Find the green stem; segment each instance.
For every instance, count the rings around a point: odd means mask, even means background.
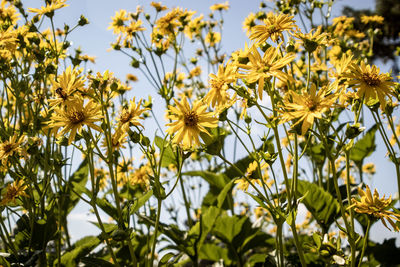
[[[363,242],[363,245],[361,253],[359,262],[358,267],[360,267],[362,264],[362,260],[364,256],[365,250],[367,245],[369,233],[370,228],[371,224],[371,220],[369,219],[368,218],[368,223],[366,231]]]
[[[157,216],[155,225],[155,229],[153,241],[152,248],[151,256],[151,260],[150,263],[152,267],[154,263],[155,254],[156,244],[158,231],[160,219],[161,211],[162,198],[158,198],[157,201]]]

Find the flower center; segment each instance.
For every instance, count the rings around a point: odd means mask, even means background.
[[[306,101],[306,105],[308,109],[308,110],[312,112],[316,110],[318,106],[318,102],[317,104],[313,99],[307,99]]]
[[[132,115],[129,111],[125,110],[123,110],[120,118],[120,122],[122,123],[126,123],[130,121],[133,116]]]
[[[67,98],[67,95],[64,93],[62,88],[60,87],[58,88],[57,88],[55,92],[59,95],[59,97],[63,99],[64,100],[68,99]]]
[[[8,144],[4,145],[3,149],[5,153],[7,153],[11,152],[14,148],[13,144]]]
[[[81,111],[75,111],[71,113],[69,117],[70,121],[74,124],[78,124],[84,121],[85,119],[85,114]]]
[[[189,111],[191,112],[185,114],[184,118],[184,122],[186,126],[191,127],[197,126],[198,122],[199,119],[197,114],[193,111]]]
[[[379,77],[376,73],[366,73],[362,74],[362,79],[367,85],[372,86],[378,86],[381,82],[381,81]]]

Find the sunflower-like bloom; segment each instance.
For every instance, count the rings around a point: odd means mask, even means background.
[[[152,170],[149,164],[145,164],[136,169],[129,177],[129,181],[131,185],[135,186],[135,185],[140,187],[142,190],[146,191],[149,189],[150,185],[150,175],[148,175],[152,173]]]
[[[223,64],[219,64],[217,75],[213,74],[209,75],[210,79],[209,82],[210,90],[205,97],[205,101],[210,103],[213,108],[218,104],[223,106],[231,99],[227,91],[229,84],[236,81],[236,68],[232,63],[228,63],[225,68]]]
[[[200,101],[195,101],[191,108],[185,96],[180,102],[174,99],[176,106],[169,106],[168,117],[172,122],[165,125],[170,127],[166,130],[169,135],[174,136],[172,141],[177,144],[181,144],[183,149],[188,149],[200,146],[200,142],[199,137],[201,132],[209,134],[205,127],[214,128],[218,126],[218,118],[214,117],[215,112],[206,112],[208,105]]]
[[[323,45],[327,46],[328,42],[328,37],[329,37],[328,33],[322,31],[322,26],[320,26],[316,29],[312,29],[309,33],[304,34],[299,30],[293,34],[292,35],[297,38],[301,40],[302,43],[306,50],[306,51],[311,52],[310,53],[314,51],[319,47]]]
[[[262,182],[258,173],[258,165],[259,163],[256,161],[252,161],[254,162],[250,163],[246,171],[245,176],[235,181],[236,184],[238,184],[238,189],[245,191],[247,191],[250,184],[251,183],[254,187],[256,183],[257,184],[262,187]],[[261,173],[264,184],[266,184],[269,188],[273,183],[272,181],[268,181],[269,175],[268,177],[268,173],[266,170],[263,174],[262,172],[269,166],[266,163],[260,164],[260,173]]]
[[[301,132],[303,136],[307,131],[313,125],[315,118],[320,119],[322,118],[322,114],[332,107],[337,99],[337,95],[329,93],[331,90],[325,87],[316,92],[316,86],[313,84],[310,89],[310,92],[304,92],[304,91],[300,94],[293,91],[289,91],[286,96],[284,100],[282,117],[284,122],[293,120],[297,120],[293,126],[294,126],[302,122]]]
[[[65,0],[55,0],[48,3],[47,3],[45,7],[43,5],[40,9],[36,8],[28,8],[29,11],[33,13],[37,13],[39,16],[44,15],[49,15],[56,10],[65,7],[69,5],[65,3],[67,1]]]
[[[377,15],[370,16],[362,15],[361,18],[361,22],[364,24],[372,23],[383,24],[384,22],[384,17]]]
[[[252,28],[252,32],[249,38],[252,40],[256,40],[257,43],[264,43],[269,37],[274,42],[278,42],[281,38],[282,42],[284,39],[282,32],[286,30],[290,31],[297,27],[294,20],[293,21],[293,17],[282,13],[276,16],[273,12],[267,13],[267,18],[263,21],[265,25],[257,25]]]
[[[9,157],[14,155],[16,154],[20,155],[23,154],[24,150],[22,149],[21,145],[24,141],[26,137],[22,136],[18,138],[17,135],[14,135],[4,142],[0,144],[0,158],[2,165],[6,165],[7,162]]]
[[[129,19],[126,10],[121,9],[121,10],[115,12],[115,16],[110,18],[113,20],[110,22],[110,26],[106,29],[112,29],[114,34],[118,34],[124,31],[125,27],[125,21],[128,21]]]
[[[53,90],[57,98],[49,100],[50,106],[54,107],[58,105],[66,105],[68,102],[76,100],[75,99],[74,93],[79,89],[83,88],[85,82],[85,78],[79,75],[82,73],[83,69],[78,69],[76,68],[72,69],[69,66],[62,74],[58,76],[58,81],[52,81],[53,86]]]
[[[265,81],[275,77],[281,80],[289,80],[292,78],[287,74],[280,70],[292,61],[293,61],[296,56],[295,54],[291,53],[286,54],[283,58],[279,56],[279,50],[272,46],[267,49],[262,58],[255,46],[253,46],[248,54],[249,63],[245,64],[238,64],[238,67],[243,69],[245,73],[238,76],[241,78],[245,78],[249,83],[253,83],[258,82],[258,91],[259,97],[262,101],[262,98]]]
[[[391,95],[395,96],[394,91],[393,92],[395,83],[394,83],[390,75],[386,73],[384,74],[380,74],[380,69],[373,65],[374,66],[366,65],[363,61],[359,64],[352,63],[349,67],[349,73],[343,75],[348,79],[347,83],[355,90],[357,95],[360,99],[364,97],[366,103],[376,103],[378,100],[380,103],[381,109],[384,110],[386,105],[386,101],[385,96],[391,97]]]
[[[27,186],[25,185],[23,180],[18,180],[20,181],[15,181],[11,184],[8,184],[7,186],[6,193],[4,194],[0,203],[2,206],[6,205],[12,202],[13,203],[15,204],[17,198],[22,196],[27,197],[29,196],[25,193]]]
[[[367,184],[365,192],[360,188],[358,188],[358,193],[361,198],[358,200],[352,198],[352,205],[347,208],[349,209],[353,207],[357,213],[363,213],[375,217],[376,219],[380,219],[386,228],[391,229],[387,226],[386,221],[392,226],[395,231],[399,231],[398,226],[392,220],[400,221],[400,215],[388,210],[390,206],[392,201],[391,196],[387,199],[385,199],[385,195],[381,198],[379,198],[379,194],[375,188],[373,196],[370,189]]]
[[[210,10],[213,11],[217,11],[228,10],[230,6],[229,7],[229,3],[227,0],[225,3],[221,3],[215,4],[211,6],[210,5]]]
[[[139,126],[143,127],[143,126],[139,121],[139,120],[144,118],[140,116],[149,109],[147,108],[141,108],[142,99],[141,98],[137,104],[136,105],[135,98],[132,98],[134,99],[130,101],[130,103],[129,107],[123,107],[118,118],[117,117],[118,123],[118,127],[117,131],[121,131],[124,132],[128,130],[130,126]]]
[[[80,133],[84,125],[88,125],[87,126],[101,132],[102,130],[99,126],[93,123],[102,120],[101,110],[99,105],[92,101],[90,101],[84,106],[83,100],[80,99],[76,101],[71,103],[64,108],[56,108],[50,119],[48,123],[48,127],[53,129],[53,132],[57,133],[59,128],[64,128],[57,134],[57,138],[63,136],[69,132],[68,145],[72,143],[75,139],[76,133]]]
[[[168,8],[165,6],[163,6],[161,2],[151,2],[150,5],[155,8],[157,12],[160,12],[165,10]]]
[[[221,41],[221,34],[219,32],[215,32],[211,31],[209,32],[208,32],[205,38],[205,43],[212,47],[213,47],[218,43]]]

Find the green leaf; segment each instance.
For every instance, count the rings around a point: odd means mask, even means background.
[[[161,166],[163,167],[167,167],[171,164],[176,165],[176,157],[174,151],[172,147],[168,142],[164,142],[164,139],[158,136],[156,136],[154,140],[154,141],[156,145],[160,150],[160,151],[164,149],[162,159]]]
[[[171,252],[170,252],[166,254],[161,258],[161,260],[159,262],[158,266],[161,266],[159,267],[167,265],[169,260],[173,257],[175,256],[175,254]]]
[[[265,263],[265,260],[267,255],[265,254],[255,254],[250,256],[245,265],[245,267],[251,267],[256,266],[257,263]],[[261,266],[265,266],[267,265],[263,265]]]
[[[133,214],[137,212],[150,198],[153,194],[153,192],[154,191],[150,190],[149,191],[142,195],[142,196],[135,200],[134,204],[130,207],[130,214]]]
[[[211,185],[216,187],[221,190],[225,187],[225,185],[232,179],[230,179],[224,174],[219,174],[209,171],[191,171],[183,173],[183,175],[192,176],[199,176],[203,178],[205,180]]]
[[[76,171],[72,174],[65,186],[64,193],[61,202],[61,212],[65,212],[65,216],[76,206],[80,199],[75,192],[79,191],[80,187],[85,187],[88,179],[88,172],[89,168],[87,159],[85,159],[80,165]]]
[[[340,214],[340,206],[338,202],[331,194],[327,192],[322,188],[315,184],[307,181],[302,180],[298,180],[298,197],[302,197],[307,193],[306,197],[304,198],[302,202],[311,213],[321,227],[326,231],[330,228],[329,227]]]
[[[65,253],[61,257],[61,265],[65,267],[71,267],[78,266],[79,262],[81,258],[87,255],[101,243],[101,241],[98,237],[94,236],[87,236],[79,240],[73,245],[74,249]],[[58,262],[58,258],[53,265],[57,266]]]
[[[218,218],[215,223],[215,226],[213,230],[213,233],[224,241],[230,243],[231,243],[234,238],[240,233],[243,225],[247,218],[248,217],[243,217],[241,218],[237,216],[229,216],[225,213],[219,217]]]
[[[374,152],[376,148],[375,139],[375,134],[378,128],[376,124],[370,128],[362,138],[358,140],[350,151],[350,159],[357,163],[363,163],[361,162],[373,152]]]
[[[115,266],[115,265],[109,262],[102,259],[90,257],[82,257],[80,261],[85,264],[85,267],[96,267],[100,266],[105,267],[111,267]]]
[[[205,150],[208,154],[213,155],[219,155],[220,152],[224,145],[224,141],[226,136],[227,136],[227,132],[222,128],[218,127],[217,128],[213,128],[209,131],[209,135],[203,132],[200,133],[200,135],[205,144]]]
[[[208,260],[212,261],[217,262],[222,259],[226,265],[230,265],[231,263],[230,257],[228,255],[228,251],[227,249],[222,247],[215,244],[204,244],[201,248],[199,252],[199,258],[204,260]]]
[[[218,208],[220,208],[222,207],[229,191],[230,193],[231,191],[235,180],[233,179],[228,183],[227,183],[221,192],[218,196],[217,201],[218,199]],[[232,201],[231,203],[233,203]]]

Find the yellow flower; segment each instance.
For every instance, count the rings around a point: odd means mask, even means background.
[[[150,185],[150,176],[149,176],[152,172],[152,170],[149,165],[150,164],[145,164],[147,165],[143,165],[136,169],[129,177],[129,181],[131,185],[135,185],[139,186],[142,190],[146,191],[149,189]]]
[[[162,5],[161,2],[151,2],[150,5],[155,8],[157,12],[159,12],[163,11],[167,9],[167,7]]]
[[[142,22],[140,19],[136,21],[131,21],[130,25],[124,27],[122,31],[124,32],[126,36],[125,41],[129,41],[132,40],[136,33],[137,32],[141,31],[145,31],[146,30],[143,26],[142,28]]]
[[[90,101],[84,106],[83,99],[76,100],[78,101],[70,103],[64,108],[56,108],[50,119],[49,123],[48,121],[49,128],[53,128],[53,132],[57,133],[59,128],[64,128],[57,134],[57,138],[63,136],[69,132],[68,146],[71,142],[75,140],[76,132],[80,133],[84,125],[88,125],[87,126],[101,132],[103,130],[97,125],[93,123],[99,121],[103,118],[102,117],[100,108],[94,101]]]
[[[190,71],[190,77],[194,77],[202,75],[201,74],[202,70],[200,66],[198,66],[194,68]]]
[[[117,130],[111,137],[111,144],[112,152],[117,151],[121,149],[125,149],[125,146],[124,146],[127,141],[127,139],[128,133],[126,132],[119,131]],[[108,149],[107,140],[108,139],[104,138],[102,143],[102,147]],[[108,151],[107,149],[107,153],[108,155]]]
[[[2,23],[7,22],[11,23],[9,24],[14,26],[19,19],[19,12],[18,14],[14,6],[8,2],[9,4],[6,8],[7,1],[3,1],[5,0],[1,1],[0,14],[0,18],[2,22]]]
[[[184,32],[187,37],[192,40],[193,38],[193,36],[198,36],[196,35],[200,34],[201,29],[204,27],[205,23],[203,20],[204,16],[202,15],[200,15],[200,16],[194,19],[190,20],[187,26],[185,27]]]
[[[293,21],[293,17],[286,14],[280,13],[279,15],[275,15],[273,12],[267,13],[267,18],[263,20],[264,25],[257,25],[252,28],[252,32],[249,38],[252,40],[256,40],[257,43],[264,43],[269,37],[274,42],[281,40],[283,41],[284,39],[282,32],[286,30],[290,31],[297,27],[294,20]]]
[[[379,194],[375,188],[374,193],[372,196],[370,188],[367,184],[364,192],[359,186],[358,193],[361,198],[360,200],[355,200],[357,199],[352,198],[352,205],[347,208],[349,209],[353,207],[357,213],[361,213],[366,214],[372,216],[377,219],[381,219],[382,222],[386,228],[391,229],[387,225],[385,221],[389,222],[395,231],[399,231],[398,226],[392,220],[400,221],[400,214],[397,214],[388,210],[392,201],[391,196],[387,199],[385,199],[385,195],[381,198],[379,198]]]
[[[224,3],[215,4],[211,6],[210,5],[210,10],[212,11],[216,11],[216,10],[220,11],[224,10],[228,10],[230,6],[229,7],[229,2],[227,1]]]
[[[236,184],[238,184],[238,189],[245,191],[247,191],[250,184],[251,183],[254,187],[256,183],[257,184],[261,186],[262,186],[262,182],[259,176],[258,171],[258,170],[261,172],[262,178],[267,187],[268,187],[273,184],[268,182],[268,175],[262,174],[263,170],[267,168],[269,166],[265,163],[260,165],[260,170],[259,167],[259,163],[256,161],[252,161],[254,162],[250,163],[246,171],[245,176],[235,181]]]
[[[213,74],[209,75],[210,79],[209,82],[210,90],[205,97],[205,101],[211,103],[211,106],[215,108],[216,104],[220,105],[224,105],[229,102],[230,98],[229,94],[227,93],[228,85],[236,81],[236,68],[232,63],[228,63],[225,68],[223,64],[219,64],[217,75]]]
[[[130,126],[139,126],[143,127],[144,126],[140,124],[139,119],[143,119],[143,117],[141,117],[142,113],[149,109],[145,108],[141,109],[141,106],[142,100],[141,98],[137,104],[135,102],[135,98],[132,98],[134,99],[130,101],[130,103],[129,107],[123,107],[121,111],[120,116],[117,118],[118,122],[118,130],[122,130],[124,132],[128,130]]]
[[[205,43],[211,45],[209,46],[213,47],[218,43],[221,41],[221,34],[219,32],[215,32],[209,31],[211,32],[208,32],[205,38]]]
[[[382,110],[385,110],[386,102],[385,96],[395,95],[393,89],[395,84],[389,74],[380,74],[380,69],[375,66],[366,65],[362,60],[360,64],[356,64],[354,63],[349,66],[349,73],[345,74],[345,77],[348,78],[347,83],[356,90],[357,95],[360,99],[364,97],[366,104],[370,103],[374,104],[379,101]]]
[[[70,66],[60,75],[59,74],[57,81],[52,79],[53,88],[54,94],[55,92],[56,98],[54,99],[50,99],[49,102],[50,106],[54,107],[60,104],[65,105],[69,102],[75,100],[74,92],[83,88],[85,82],[85,78],[79,75],[82,73],[83,69],[77,69],[76,67],[72,70]]]
[[[250,62],[247,64],[238,64],[238,67],[244,69],[245,73],[238,76],[244,78],[250,83],[258,82],[258,91],[259,97],[262,101],[262,97],[264,88],[265,80],[270,80],[273,76],[281,80],[287,80],[291,79],[287,74],[281,71],[282,68],[287,65],[292,61],[293,61],[296,55],[292,53],[287,54],[281,58],[279,56],[279,50],[272,46],[267,49],[262,58],[260,55],[256,47],[253,46],[248,56]]]
[[[51,17],[51,13],[58,9],[68,6],[70,6],[64,2],[66,2],[66,0],[52,0],[54,1],[50,1],[50,5],[48,2],[44,8],[43,5],[40,9],[36,8],[28,8],[29,11],[33,13],[37,13],[39,16],[44,15],[50,15]]]
[[[218,118],[214,118],[214,112],[206,112],[207,105],[200,101],[195,101],[191,108],[185,96],[180,103],[175,99],[174,99],[176,106],[169,106],[168,114],[168,118],[174,122],[172,122],[165,125],[170,127],[166,130],[169,135],[174,136],[172,142],[182,145],[182,148],[187,149],[194,148],[200,145],[199,137],[201,132],[209,134],[205,127],[214,128],[218,126]]]
[[[370,16],[362,15],[361,17],[361,21],[363,24],[367,24],[373,22],[371,23],[383,24],[384,22],[384,17],[377,15]]]
[[[362,166],[362,171],[365,173],[370,174],[372,175],[376,173],[376,168],[374,163],[367,163]]]
[[[16,154],[20,155],[23,154],[24,150],[21,146],[24,141],[25,141],[25,137],[23,136],[22,136],[18,138],[16,134],[11,137],[10,135],[9,139],[0,144],[0,159],[2,163],[3,167],[8,162],[8,158]]]
[[[327,46],[328,42],[328,33],[324,32],[322,32],[322,26],[320,26],[316,29],[312,29],[309,33],[305,34],[303,34],[299,29],[296,33],[292,34],[295,37],[301,40],[302,43],[306,50],[306,51],[311,52],[315,51],[317,48],[323,45]]]
[[[119,33],[124,31],[125,26],[124,22],[129,20],[126,10],[122,10],[122,9],[120,10],[115,12],[115,16],[110,18],[113,20],[110,22],[110,26],[106,29],[113,29],[113,33],[115,34],[119,34]]]
[[[321,89],[317,92],[316,87],[313,83],[309,92],[303,92],[299,94],[293,91],[289,91],[284,100],[282,117],[284,122],[290,121],[295,119],[298,121],[292,126],[294,126],[302,122],[301,133],[303,136],[307,131],[308,129],[312,127],[315,118],[320,119],[322,118],[322,114],[332,107],[337,97],[337,94],[331,94],[330,90],[325,87]]]
[[[243,22],[243,29],[245,30],[247,35],[249,35],[253,27],[257,25],[255,24],[256,16],[252,11],[245,19]]]
[[[25,192],[27,186],[25,185],[23,180],[18,180],[20,181],[15,181],[11,184],[8,184],[7,186],[6,193],[4,194],[0,203],[2,206],[6,205],[12,202],[13,203],[15,204],[18,197],[23,197],[21,196],[28,197],[28,196]]]

